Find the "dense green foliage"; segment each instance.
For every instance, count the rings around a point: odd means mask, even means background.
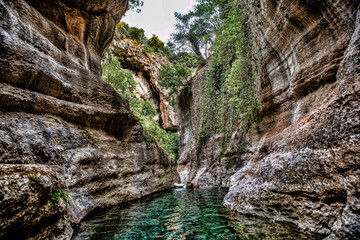
[[[169,90],[168,97],[172,106],[174,106],[176,101],[176,96],[179,91],[184,88],[189,91],[191,90],[188,81],[190,77],[196,68],[201,64],[202,60],[198,58],[195,54],[187,52],[176,52],[174,43],[168,42],[166,48],[166,56],[171,63],[172,64],[164,64],[161,68],[159,74],[159,82],[161,86]]]
[[[153,34],[152,38],[151,38],[147,41],[146,45],[150,47],[156,52],[160,52],[164,51],[165,46],[164,42],[159,39],[158,36],[157,36]]]
[[[112,85],[115,90],[124,98],[130,101],[131,100],[135,99],[135,94],[133,93],[136,87],[136,84],[130,71],[127,71],[122,68],[120,63],[117,59],[110,56],[109,57],[109,58],[104,60],[102,64],[103,76],[103,80],[108,83]]]
[[[120,62],[114,57],[110,56],[102,62],[103,76],[104,81],[112,85],[117,92],[124,98],[128,100],[130,105],[130,108],[133,112],[139,119],[144,129],[151,137],[146,139],[149,141],[153,141],[153,138],[159,143],[161,147],[167,151],[175,161],[178,157],[178,144],[179,138],[177,134],[171,132],[167,132],[159,126],[159,122],[155,120],[158,113],[156,106],[148,101],[138,100],[134,93],[136,86],[132,73],[122,68]]]
[[[140,44],[141,42],[141,41],[143,34],[144,31],[141,28],[141,30],[135,27],[131,27],[130,29],[129,27],[129,37],[134,40],[134,41],[136,44]]]
[[[245,131],[259,119],[258,102],[255,81],[255,76],[259,66],[259,61],[254,53],[253,37],[250,30],[250,9],[261,12],[259,1],[229,0],[197,0],[197,4],[193,11],[186,14],[176,14],[177,21],[176,31],[172,36],[172,44],[176,45],[173,49],[189,46],[191,51],[198,57],[209,55],[212,57],[207,59],[208,67],[203,77],[201,87],[201,112],[201,125],[199,133],[199,149],[204,141],[214,134],[222,133],[224,148],[231,133],[240,121]],[[160,74],[163,86],[170,88],[174,91],[178,91],[183,84],[184,79],[179,80],[182,76],[175,71],[175,65],[171,68],[167,66],[163,68],[164,74]],[[170,58],[176,64],[177,57]],[[196,38],[195,42],[192,38]]]
[[[255,83],[255,77],[259,68],[259,60],[254,53],[254,41],[250,29],[250,14],[258,14],[261,10],[259,0],[197,0],[197,4],[193,10],[186,14],[174,13],[177,20],[175,32],[171,35],[171,40],[166,46],[155,36],[149,40],[139,39],[147,52],[157,52],[166,56],[172,64],[163,66],[159,74],[160,85],[170,90],[168,95],[173,105],[176,94],[183,89],[191,91],[188,81],[195,69],[202,66],[207,62],[207,69],[201,81],[200,111],[201,126],[198,133],[198,145],[200,150],[203,142],[214,134],[222,134],[224,148],[232,132],[241,122],[244,130],[248,130],[250,126],[259,120],[257,93]],[[152,135],[157,136],[154,129]],[[152,127],[147,123],[148,129]],[[261,21],[255,24],[262,24]]]
[[[185,63],[180,63],[180,62],[173,65],[163,65],[160,71],[159,75],[160,85],[165,88],[170,90],[168,97],[170,97],[175,93],[179,92],[180,87],[185,87],[183,86],[189,87],[186,80],[191,76],[191,69],[187,67]]]
[[[146,43],[147,39],[145,35],[145,33],[143,29],[140,29],[136,27],[129,27],[129,25],[127,23],[121,22],[116,25],[116,29],[115,38],[119,40],[124,39],[132,39],[135,44],[138,45]]]
[[[129,27],[128,23],[122,22],[121,22],[116,25],[116,29],[115,38],[117,40],[127,39],[131,39],[136,45],[140,45],[143,50],[144,51],[148,53],[157,53],[162,54],[166,52],[165,43],[158,38],[158,36],[154,35],[149,39],[145,36],[145,33],[143,29],[135,27]]]
[[[201,65],[200,60],[196,56],[195,54],[187,52],[170,52],[173,50],[168,47],[169,48],[167,48],[168,52],[167,55],[166,55],[169,61],[174,64],[181,63],[185,64],[188,68],[193,69]],[[172,43],[168,43],[168,46],[170,44]]]
[[[255,78],[256,60],[252,50],[253,46],[248,22],[249,18],[245,9],[240,7],[234,2],[229,2],[225,13],[223,13],[224,20],[216,35],[212,48],[214,52],[209,63],[209,68],[203,86],[205,95],[204,104],[204,110],[202,115],[203,121],[203,126],[202,131],[207,134],[215,132],[225,133],[225,138],[230,132],[233,124],[241,118],[244,128],[246,129],[257,120],[258,104],[255,85]]]

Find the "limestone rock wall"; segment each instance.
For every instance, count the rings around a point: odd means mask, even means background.
[[[159,70],[163,64],[170,64],[166,58],[144,52],[139,45],[135,45],[131,40],[126,39],[122,40],[113,41],[112,52],[119,60],[124,68],[132,71],[137,85],[135,93],[139,99],[149,100],[157,106],[159,110],[159,114],[163,129],[175,132],[179,131],[179,123],[178,118],[174,109],[170,104],[167,98],[168,91],[159,85],[158,78]]]
[[[229,194],[225,198],[225,205],[237,212],[265,217],[294,224],[304,231],[333,239],[355,239],[360,236],[359,227],[359,203],[360,129],[359,92],[360,88],[359,61],[359,42],[360,12],[356,1],[307,1],[303,2],[283,1],[277,4],[270,1],[261,1],[265,23],[262,27],[253,26],[264,60],[264,74],[258,83],[260,87],[263,110],[271,109],[260,125],[260,133],[253,131],[247,134],[253,144],[252,155],[248,157],[249,162],[233,176]]]
[[[279,1],[261,0],[257,6],[248,1],[250,7],[254,10],[262,9],[260,15],[252,17],[254,23],[264,18],[264,25],[252,24],[251,28],[256,40],[256,49],[263,60],[261,76],[257,78],[256,83],[260,91],[261,109],[264,115],[256,130],[252,128],[245,134],[240,127],[233,133],[231,142],[223,157],[210,167],[205,164],[212,156],[207,147],[199,154],[190,147],[186,147],[179,161],[180,175],[182,179],[193,180],[203,185],[225,185],[230,186],[229,192],[225,199],[225,206],[234,212],[267,218],[293,224],[303,231],[316,236],[331,239],[357,239],[360,235],[359,217],[360,131],[359,92],[360,88],[359,61],[359,37],[360,17],[358,2],[349,0],[305,1]],[[244,152],[241,148],[245,142],[251,143]],[[213,139],[208,139],[207,144],[217,147]],[[192,125],[194,131],[197,121],[181,125]],[[196,101],[192,101],[190,109],[195,109]],[[226,167],[228,163],[234,175]],[[237,153],[231,156],[226,153]]]
[[[129,110],[128,102],[120,97],[109,85],[102,81],[100,60],[103,53],[112,41],[115,25],[127,9],[128,0],[82,1],[62,0],[34,1],[16,0],[6,1],[0,0],[0,177],[0,239],[69,239],[77,225],[90,211],[114,205],[172,187],[178,177],[175,164],[168,154],[154,143],[147,142],[145,133],[137,118]],[[58,196],[57,201],[51,200]]]

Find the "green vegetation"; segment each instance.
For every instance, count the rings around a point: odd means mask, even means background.
[[[201,65],[201,60],[198,59],[195,54],[188,52],[177,52],[175,51],[173,43],[169,42],[168,41],[166,48],[166,56],[169,61],[174,64],[180,63],[184,63],[188,68],[193,69],[194,69]]]
[[[259,68],[260,60],[256,57],[253,37],[250,30],[251,19],[250,14],[258,15],[261,11],[259,0],[250,1],[238,0],[197,0],[197,4],[194,10],[186,14],[175,14],[178,21],[176,32],[172,34],[172,42],[167,44],[168,52],[168,59],[173,62],[173,66],[163,66],[159,76],[161,85],[171,90],[170,94],[176,93],[185,86],[188,87],[185,81],[188,75],[182,73],[190,72],[183,69],[194,67],[193,63],[179,65],[185,56],[184,51],[191,51],[198,61],[196,61],[197,66],[204,65],[203,58],[207,58],[208,66],[201,83],[201,108],[201,125],[198,135],[198,147],[201,152],[201,145],[211,136],[215,134],[222,134],[223,149],[224,150],[233,130],[241,122],[246,132],[251,125],[259,120],[259,107],[255,82],[255,77]],[[263,24],[261,19],[255,24]],[[256,10],[250,13],[250,9]],[[176,70],[181,67],[181,71]]]
[[[226,146],[232,132],[241,122],[244,130],[246,131],[259,120],[259,107],[257,91],[255,84],[255,78],[258,73],[260,62],[255,53],[254,39],[251,33],[250,24],[262,24],[262,20],[257,17],[261,11],[261,3],[257,0],[248,1],[242,0],[197,0],[197,4],[193,10],[186,14],[174,13],[177,20],[175,32],[171,36],[171,40],[166,45],[154,35],[151,39],[146,39],[143,30],[131,27],[124,23],[117,24],[120,36],[133,39],[135,43],[140,44],[144,52],[156,53],[167,57],[171,64],[162,66],[159,75],[159,81],[161,86],[169,90],[170,103],[174,105],[177,94],[181,91],[192,91],[188,80],[196,69],[203,66],[207,63],[207,67],[200,84],[201,91],[199,112],[201,124],[198,134],[198,148],[200,153],[202,145],[207,139],[215,134],[222,134],[222,146],[225,152]],[[170,143],[176,142],[175,136],[169,135],[158,127],[158,122],[154,120],[156,109],[149,110],[149,104],[136,100],[133,93],[134,86],[131,74],[121,69],[120,64],[115,62],[117,70],[108,71],[109,63],[104,68],[104,80],[112,84],[120,94],[130,101],[131,108],[140,119],[146,131],[158,141],[166,150],[174,155],[175,151]],[[256,23],[251,23],[251,15],[258,19]],[[113,80],[118,78],[123,80]],[[115,81],[120,81],[119,85]]]
[[[146,45],[150,47],[156,52],[163,52],[165,47],[165,46],[164,42],[159,39],[158,36],[157,36],[153,34],[152,38],[151,38],[147,41]]]
[[[124,98],[130,101],[134,99],[135,99],[135,94],[133,93],[136,88],[136,84],[130,71],[127,71],[122,68],[120,63],[116,58],[109,55],[107,59],[106,59],[102,62],[103,80],[108,83],[111,84],[114,89]]]
[[[187,79],[191,76],[191,69],[187,67],[185,63],[177,63],[173,65],[163,65],[160,71],[159,76],[160,85],[171,91],[168,94],[168,96],[171,100],[171,104],[174,105],[175,99],[173,98],[172,97],[174,93],[178,93],[181,87],[185,87],[189,90],[191,89],[187,83]]]
[[[144,30],[143,32],[142,28],[141,30],[135,27],[131,27],[128,32],[131,39],[133,39],[136,44],[139,45],[141,40],[142,40]]]
[[[246,9],[238,7],[239,1],[229,2],[222,15],[223,22],[216,33],[216,37],[212,46],[213,52],[212,57],[209,63],[209,68],[204,80],[203,91],[205,95],[204,100],[204,110],[202,114],[202,126],[203,136],[215,133],[223,133],[226,142],[234,125],[240,118],[246,131],[251,124],[258,120],[258,103],[255,84],[255,73],[257,62],[256,58],[253,52],[252,38],[248,21],[249,17]]]
[[[115,39],[119,40],[124,39],[131,39],[136,45],[140,45],[146,43],[147,39],[145,35],[145,33],[143,29],[140,29],[136,27],[130,27],[127,23],[123,22],[121,22],[117,24],[116,27]]]
[[[115,39],[119,40],[126,39],[131,39],[136,45],[140,45],[144,52],[151,53],[153,53],[164,54],[166,50],[165,45],[165,43],[158,38],[158,36],[154,35],[149,39],[148,40],[143,29],[140,29],[136,27],[130,27],[127,23],[121,22],[116,25],[116,28]]]
[[[57,205],[61,198],[62,199],[63,199],[67,205],[68,201],[69,191],[63,188],[61,189],[58,188],[56,189],[55,190],[50,197],[50,200],[55,203],[56,203]]]
[[[136,99],[134,92],[136,85],[134,78],[130,72],[122,68],[120,63],[117,58],[110,55],[102,62],[103,76],[104,81],[112,85],[114,88],[121,96],[129,101],[130,108],[139,119],[145,131],[150,135],[146,137],[146,143],[151,143],[155,139],[163,149],[167,151],[173,159],[177,160],[178,156],[178,145],[179,137],[176,133],[169,132],[161,128],[156,117],[158,113],[156,106],[148,101],[140,100]]]

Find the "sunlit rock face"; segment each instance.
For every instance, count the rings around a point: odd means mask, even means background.
[[[238,213],[259,216],[294,224],[303,231],[332,239],[357,239],[360,235],[360,177],[360,110],[359,106],[360,82],[359,66],[360,40],[360,13],[356,1],[261,1],[262,16],[265,20],[263,25],[253,26],[252,30],[256,37],[263,61],[264,75],[258,79],[258,85],[261,90],[262,109],[268,112],[259,125],[260,131],[251,130],[247,135],[252,144],[251,153],[247,155],[245,166],[232,176],[230,192],[225,198],[225,206]]]
[[[132,40],[125,39],[123,40],[114,40],[112,48],[112,52],[119,60],[123,68],[130,70],[133,74],[136,84],[136,88],[135,93],[138,99],[148,100],[157,106],[158,109],[162,127],[166,130],[175,132],[179,131],[179,127],[178,118],[174,109],[170,104],[167,97],[168,90],[160,86],[158,76],[162,65],[171,63],[167,59],[161,56],[144,52],[142,48],[131,41]]]
[[[33,238],[38,239],[69,239],[77,223],[92,210],[110,206],[171,187],[177,179],[175,165],[167,153],[158,147],[156,143],[146,141],[146,135],[137,119],[129,109],[128,102],[124,100],[107,84],[101,80],[101,56],[111,42],[116,24],[124,13],[128,5],[128,0],[86,1],[32,1],[16,0],[6,1],[0,0],[0,160],[0,238],[9,239]]]

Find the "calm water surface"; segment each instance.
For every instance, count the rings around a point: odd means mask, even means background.
[[[286,233],[272,224],[266,224],[269,226],[262,227],[255,221],[248,219],[234,220],[225,217],[223,211],[222,202],[227,190],[222,188],[215,188],[213,189],[185,190],[173,190],[147,200],[135,202],[126,206],[97,214],[82,222],[78,233],[72,240],[82,240],[86,239],[90,240],[147,239],[169,239],[173,240],[182,239],[222,239],[226,240],[239,239],[308,239],[299,235]],[[278,235],[269,236],[277,231]]]

